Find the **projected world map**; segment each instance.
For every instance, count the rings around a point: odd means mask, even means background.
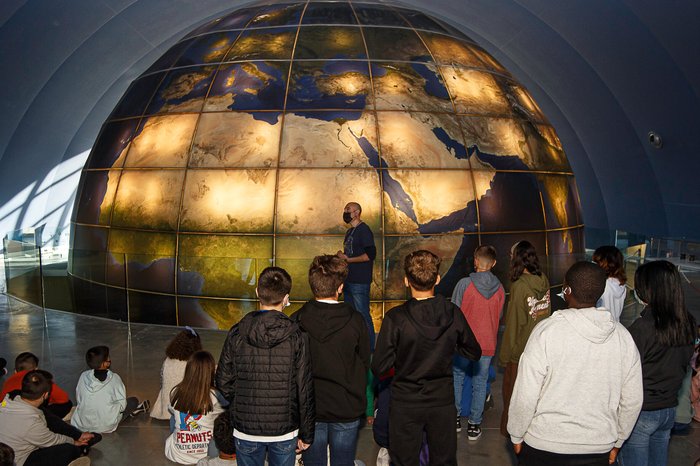
[[[262,269],[273,264],[286,268],[293,277],[291,313],[312,296],[306,279],[311,258],[343,248],[342,208],[350,200],[362,204],[364,221],[374,230],[377,251],[370,305],[377,327],[385,311],[407,297],[402,270],[403,256],[418,248],[430,249],[443,258],[441,293],[449,294],[456,281],[467,273],[473,250],[480,244],[493,244],[499,252],[497,272],[505,283],[509,248],[523,238],[534,243],[552,283],[557,283],[575,254],[583,251],[583,227],[575,181],[559,138],[527,90],[484,49],[449,25],[417,11],[395,6],[351,2],[298,2],[271,6],[262,4],[238,10],[201,26],[179,41],[133,82],[104,124],[83,171],[73,216],[70,270],[78,312],[140,322],[227,328],[256,307],[255,280]]]

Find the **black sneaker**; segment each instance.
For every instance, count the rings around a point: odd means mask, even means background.
[[[461,421],[460,416],[457,416],[456,421],[456,432],[461,432],[462,430]]]
[[[86,457],[89,453],[91,447],[98,443],[102,440],[102,435],[98,433],[90,432],[93,434],[93,438],[88,441],[87,445],[80,447],[82,455]]]
[[[137,408],[129,415],[133,417],[141,413],[148,413],[150,409],[150,401],[148,400],[144,400],[144,401],[140,403],[137,407]]]
[[[481,425],[468,423],[467,432],[468,439],[473,441],[479,439],[481,435],[482,431],[480,427],[480,426]]]

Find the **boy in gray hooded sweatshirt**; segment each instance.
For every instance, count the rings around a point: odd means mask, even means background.
[[[631,335],[606,309],[594,307],[605,287],[606,274],[598,265],[588,262],[577,262],[566,272],[563,290],[569,308],[557,312],[537,325],[531,334],[521,358],[510,406],[507,428],[521,465],[605,465],[614,463],[619,449],[630,434],[641,409],[643,397],[640,357]]]

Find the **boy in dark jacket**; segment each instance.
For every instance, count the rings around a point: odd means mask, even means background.
[[[277,267],[268,267],[261,273],[256,290],[261,310],[247,314],[240,322],[231,328],[223,347],[216,373],[216,386],[230,403],[230,412],[232,417],[238,464],[242,466],[263,466],[266,455],[269,466],[294,466],[295,450],[304,451],[313,442],[315,417],[314,390],[310,364],[308,336],[303,334],[298,324],[281,312],[289,303],[289,294],[291,290],[291,278],[285,270]]]
[[[370,362],[370,351],[369,334],[363,318],[348,302],[337,302],[348,272],[347,261],[335,255],[322,255],[314,258],[309,270],[309,283],[315,298],[307,303],[292,316],[292,320],[298,321],[309,336],[316,404],[316,420],[315,437],[313,445],[303,453],[304,466],[326,466],[328,446],[330,449],[330,465],[353,465],[355,456],[360,419],[365,413],[366,398],[365,394],[366,376]]]
[[[481,357],[481,349],[461,310],[444,297],[434,295],[434,288],[441,278],[438,274],[440,259],[430,251],[420,250],[407,255],[404,265],[406,286],[410,286],[412,299],[388,312],[384,319],[379,335],[372,365],[372,369],[377,376],[383,375],[393,367],[396,371],[391,388],[391,408],[389,418],[389,440],[391,459],[395,466],[418,466],[423,430],[427,435],[431,465],[456,466],[456,437],[453,430],[455,415],[452,367],[452,360],[455,348],[460,355],[475,361]]]

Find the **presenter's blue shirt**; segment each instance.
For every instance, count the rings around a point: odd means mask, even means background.
[[[363,222],[355,227],[351,227],[346,231],[344,243],[344,253],[349,257],[356,257],[366,253],[370,259],[370,261],[348,264],[349,273],[346,282],[353,283],[369,284],[372,280],[372,276],[373,262],[376,256],[376,250],[372,230]]]

